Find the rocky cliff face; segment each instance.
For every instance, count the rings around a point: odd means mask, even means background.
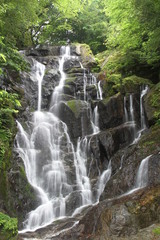
[[[73,218],[61,221],[31,234],[20,235],[19,239],[34,237],[42,239],[115,239],[124,239],[136,234],[141,229],[149,226],[155,222],[159,222],[159,188],[160,180],[159,176],[160,168],[160,141],[159,137],[160,131],[156,126],[145,130],[140,140],[134,142],[137,133],[141,128],[141,121],[140,98],[141,93],[139,80],[133,87],[125,87],[117,94],[109,98],[97,100],[97,90],[94,84],[88,86],[84,89],[84,72],[87,80],[93,77],[88,69],[91,69],[96,64],[92,55],[82,46],[72,46],[71,51],[75,58],[66,62],[64,67],[67,77],[59,106],[58,117],[67,124],[69,133],[72,141],[75,147],[79,137],[87,136],[88,146],[88,151],[86,155],[87,169],[90,178],[95,200],[96,198],[97,179],[108,167],[109,162],[111,161],[112,173],[96,206],[86,208],[82,213]],[[57,70],[59,65],[58,60],[60,53],[60,47],[54,47],[45,46],[26,51],[26,58],[32,68],[35,59],[44,64],[46,68],[42,86],[42,109],[45,110],[49,108],[53,90],[60,80],[60,72]],[[20,169],[24,169],[21,160],[15,155],[16,166],[9,170],[9,174],[10,188],[16,189],[15,193],[12,192],[12,198],[16,198],[16,213],[23,218],[28,211],[37,205],[34,191],[30,186],[26,185],[26,179],[25,174],[20,173]],[[23,73],[21,77],[22,81],[16,84],[16,91],[22,93],[22,102],[23,110],[19,116],[20,121],[26,126],[33,112],[37,108],[38,94],[38,86],[29,73]],[[138,191],[126,196],[121,196],[134,188],[139,167],[142,160],[152,154],[148,167],[148,182],[146,188]],[[93,128],[90,120],[96,106],[98,106],[99,116],[99,126],[100,130],[92,136]],[[72,178],[72,170],[73,164],[70,155],[65,154],[69,164],[70,177]],[[152,107],[147,103],[150,92],[146,95],[145,108],[147,111],[144,115],[150,116],[148,108]],[[72,205],[78,206],[78,198],[74,196],[71,200]],[[134,113],[134,120],[135,124],[132,123],[131,102],[131,96],[133,103],[132,109]],[[153,117],[148,117],[150,127],[154,122]],[[125,114],[126,109],[130,122],[126,123]],[[84,100],[84,91],[89,102],[89,106]],[[85,73],[80,63],[81,61],[86,68]],[[24,191],[23,186],[28,186],[28,192]],[[126,96],[126,102],[124,105],[124,96]],[[147,117],[146,119],[146,125],[148,125]],[[70,209],[68,205],[68,213]]]

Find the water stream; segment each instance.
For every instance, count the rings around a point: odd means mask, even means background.
[[[129,108],[129,112],[128,114],[127,105],[127,100],[125,95],[124,98],[123,105],[124,107],[124,123],[127,123],[129,120],[132,124],[134,132],[133,135],[133,140],[132,144],[134,144],[138,142],[142,134],[142,133],[146,128],[146,122],[145,117],[144,106],[143,99],[146,94],[147,94],[148,90],[148,86],[143,86],[141,87],[140,100],[140,122],[141,126],[140,130],[137,131],[137,128],[135,118],[134,107],[133,94],[130,94],[129,97],[129,103],[128,110]]]
[[[44,65],[34,60],[34,64],[31,73],[31,77],[34,82],[37,82],[38,88],[38,102],[37,111],[33,112],[32,118],[27,130],[23,128],[20,122],[17,122],[18,129],[18,133],[16,137],[17,147],[17,151],[23,160],[27,177],[29,182],[36,191],[39,202],[39,204],[37,208],[28,213],[28,215],[24,223],[24,228],[19,232],[22,233],[29,231],[33,231],[46,226],[54,221],[54,220],[68,216],[72,216],[77,211],[85,206],[93,203],[92,193],[90,181],[87,170],[87,149],[89,149],[88,140],[85,136],[78,139],[76,149],[72,143],[68,131],[67,125],[58,118],[59,104],[63,91],[66,75],[63,70],[63,66],[66,60],[73,58],[70,54],[70,47],[61,47],[61,55],[59,59],[59,71],[61,75],[59,83],[55,88],[53,92],[49,111],[41,111],[42,95],[42,83],[45,69]],[[98,107],[96,106],[92,112],[90,104],[87,100],[87,85],[97,85],[96,80],[92,75],[89,82],[84,69],[83,83],[84,100],[91,112],[91,121],[94,135],[99,131]],[[72,204],[71,196],[74,192],[79,200],[79,205],[75,208],[73,208],[69,214],[67,208],[68,204]],[[98,91],[97,97],[98,99],[102,98],[102,92],[99,87],[97,87]],[[72,159],[72,166],[68,166],[68,160]],[[74,173],[71,181],[70,177],[70,172]],[[72,168],[69,171],[68,168]]]

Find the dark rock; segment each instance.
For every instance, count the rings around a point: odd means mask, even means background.
[[[81,68],[80,64],[78,60],[79,59],[70,59],[64,62],[63,70],[66,72],[68,72],[73,73],[73,69],[77,71],[75,72],[79,72],[79,71]]]
[[[65,103],[61,102],[60,105],[59,111],[59,115],[60,119],[66,123],[68,127],[68,130],[70,134],[71,138],[74,142],[78,140],[77,139],[78,137],[87,135],[92,133],[92,128],[90,120],[89,110],[89,106],[84,102],[79,100],[72,100]]]
[[[55,56],[59,56],[60,54],[60,46],[52,46],[38,45],[36,49],[32,48],[26,51],[26,56],[48,56],[50,55]]]
[[[122,96],[118,94],[112,97],[109,100],[105,101],[107,100],[100,101],[98,105],[99,115],[99,119],[100,129],[102,130],[113,127],[117,126],[123,123],[123,115],[124,117],[123,108],[123,101]]]
[[[123,148],[129,144],[133,141],[133,126],[124,124],[120,126],[115,128],[104,131],[92,136],[90,140],[90,152],[91,150],[93,160],[91,161],[90,159],[91,164],[90,165],[91,172],[90,170],[90,177],[93,178],[97,177],[97,174],[99,174],[98,168],[101,172],[108,168],[108,164],[110,160],[119,149]],[[120,166],[121,165],[117,166],[120,167]]]

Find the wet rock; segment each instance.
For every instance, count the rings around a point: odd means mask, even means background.
[[[100,101],[98,105],[99,115],[99,121],[100,129],[102,130],[113,127],[117,126],[123,123],[123,103],[122,96],[118,94],[119,95],[116,95],[107,100]]]
[[[104,131],[92,136],[90,140],[90,151],[91,151],[93,155],[93,161],[90,161],[90,169],[91,169],[90,173],[90,177],[95,177],[95,173],[97,173],[97,169],[102,172],[103,170],[107,169],[109,161],[119,149],[123,148],[133,141],[133,126],[124,124],[120,126],[115,128]]]
[[[50,56],[48,55],[59,56],[60,54],[60,46],[53,46],[43,45],[39,45],[35,48],[32,48],[28,50],[25,51],[26,56]]]
[[[146,114],[148,119],[149,125],[150,126],[154,124],[155,124],[158,119],[158,117],[160,98],[159,93],[160,89],[160,85],[159,83],[157,84],[151,88],[151,89],[145,97],[144,101],[145,99],[144,106],[145,104]]]
[[[150,86],[152,85],[150,80],[148,79],[144,79],[146,78],[139,77],[135,75],[133,75],[128,77],[127,77],[123,79],[122,80],[122,88],[125,93],[139,93],[141,86],[146,85]]]
[[[160,201],[159,193],[157,193],[157,188],[153,188],[145,193],[144,191],[140,191],[128,196],[113,200],[108,201],[104,201],[94,206],[89,210],[84,215],[76,226],[69,229],[64,233],[61,233],[57,236],[48,239],[59,239],[63,240],[68,239],[77,239],[86,240],[84,239],[94,240],[105,239],[109,240],[122,239],[136,239],[136,235],[140,229],[150,226],[154,221],[159,221],[159,214],[160,210],[158,204]],[[146,212],[143,212],[142,208],[147,207]],[[155,212],[155,208],[156,210],[156,215]]]
[[[80,71],[81,67],[78,59],[68,59],[68,60],[64,62],[64,64],[63,68],[65,72],[70,72],[71,73],[72,72],[73,74],[73,69],[77,69],[76,70],[77,73],[79,68]]]
[[[73,141],[76,141],[78,137],[87,135],[91,133],[92,133],[92,128],[90,120],[89,110],[89,106],[84,102],[79,100],[70,100],[72,101],[68,101],[65,103],[62,102],[60,105],[59,114],[60,119],[66,123],[68,127],[68,130]]]

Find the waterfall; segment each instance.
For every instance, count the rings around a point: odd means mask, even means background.
[[[88,176],[87,167],[87,155],[89,148],[88,139],[84,132],[84,137],[78,139],[76,148],[72,143],[69,135],[67,125],[58,118],[59,104],[65,83],[66,75],[63,69],[65,61],[72,58],[70,54],[70,47],[61,47],[61,54],[59,60],[59,70],[61,77],[59,83],[55,88],[53,92],[49,111],[41,111],[42,93],[42,83],[45,69],[44,65],[36,61],[33,62],[34,64],[31,74],[32,80],[38,83],[38,106],[37,111],[33,112],[31,121],[30,119],[27,129],[23,128],[20,122],[17,122],[18,130],[16,138],[16,149],[20,156],[23,160],[28,181],[34,189],[37,195],[39,202],[37,208],[28,213],[27,218],[24,222],[24,229],[19,232],[22,233],[29,231],[33,231],[51,224],[54,220],[68,216],[71,216],[84,206],[89,205],[93,203],[93,199],[90,180]],[[91,73],[89,81],[88,76],[84,70],[83,80],[84,84],[83,88],[84,92],[84,99],[89,111],[88,114],[90,115],[94,134],[99,131],[99,123],[98,106],[96,105],[92,113],[90,104],[87,100],[87,85],[97,85],[97,80]],[[71,197],[74,192],[79,206],[73,207],[72,212],[67,213],[67,207],[72,201]],[[101,178],[99,185],[99,192],[101,192],[104,185],[106,183],[107,173],[105,173]],[[72,171],[72,179],[69,178]],[[72,160],[72,165],[68,163]],[[82,125],[82,127],[82,133],[84,130]]]
[[[145,117],[143,103],[143,97],[147,94],[148,90],[148,86],[144,86],[146,87],[142,87],[142,89],[140,97],[140,110],[141,124],[141,130],[143,131],[146,127]]]
[[[32,62],[34,63],[32,68],[31,71],[31,77],[32,81],[37,82],[38,82],[38,111],[42,110],[41,109],[42,95],[41,91],[42,93],[42,82],[44,75],[45,70],[45,66],[39,62],[35,60]]]
[[[99,201],[99,199],[102,193],[103,192],[107,182],[108,182],[111,176],[112,171],[111,164],[111,160],[108,165],[108,168],[104,171],[103,172],[100,176],[98,181],[97,194],[97,201]]]
[[[146,125],[145,116],[143,102],[143,97],[147,94],[148,90],[148,86],[143,87],[142,85],[142,88],[140,96],[140,113],[141,129],[136,133],[133,143],[137,143],[141,137],[142,133],[146,128]]]
[[[148,182],[148,164],[149,160],[152,155],[150,155],[148,156],[142,160],[139,167],[136,175],[136,179],[135,184],[133,189],[129,191],[122,195],[120,196],[123,196],[131,194],[136,191],[147,186]]]
[[[16,137],[17,146],[17,150],[24,162],[27,177],[29,182],[36,191],[40,201],[40,205],[34,210],[29,213],[27,219],[24,223],[24,232],[29,231],[34,231],[49,224],[54,220],[58,218],[66,216],[66,206],[67,196],[71,193],[73,189],[72,185],[68,183],[67,175],[64,164],[65,163],[64,154],[65,153],[69,152],[74,159],[73,146],[69,137],[66,124],[63,122],[51,112],[44,112],[40,111],[41,107],[41,87],[39,87],[38,108],[38,111],[34,112],[31,124],[31,134],[27,133],[23,128],[19,122],[18,127],[19,131]],[[59,96],[62,92],[65,79],[65,75],[63,71],[63,66],[65,59],[69,57],[69,47],[62,48],[62,55],[59,64],[59,70],[61,74],[61,78],[59,84],[55,89],[52,96],[51,107],[59,101]],[[32,78],[39,79],[39,86],[42,81],[43,75],[41,70],[37,67],[42,65],[36,63],[36,68],[34,65],[35,73],[35,77],[32,71]]]
[[[98,84],[98,95],[97,99],[98,99],[102,100],[103,98],[102,94],[101,81],[99,81]]]
[[[93,115],[91,110],[90,109],[91,123],[93,131],[93,134],[95,134],[99,132],[100,131],[99,126],[99,119],[98,106],[95,106],[93,113]]]
[[[152,155],[148,156],[144,159],[142,160],[137,173],[135,188],[138,189],[146,187],[148,182],[148,164],[149,160]]]
[[[86,137],[81,139],[79,138],[77,142],[77,149],[75,155],[75,160],[76,174],[78,187],[81,192],[82,200],[82,205],[87,205],[92,203],[92,194],[91,189],[90,180],[87,174],[87,170],[86,166],[87,162],[87,157],[88,141]]]
[[[94,109],[93,116],[93,122],[96,127],[94,130],[94,134],[95,133],[99,132],[99,118],[98,107],[97,105]]]
[[[69,60],[71,56],[70,55],[70,47],[68,46],[64,47],[63,45],[61,48],[61,58],[59,60],[59,71],[61,76],[60,81],[58,85],[59,86],[56,86],[53,92],[50,106],[50,111],[52,111],[52,109],[54,109],[53,111],[56,113],[58,107],[57,105],[61,99],[61,95],[63,92],[64,83],[66,78],[66,75],[64,71],[63,70],[64,63],[68,58]]]
[[[84,101],[88,100],[87,99],[86,86],[87,88],[87,80],[86,71],[84,68],[83,82],[83,84],[84,88],[83,86],[84,96]]]
[[[126,96],[124,96],[124,114],[125,112],[124,122],[128,122],[129,119],[127,110],[126,105]]]
[[[134,95],[130,94],[130,119],[133,123],[134,121],[134,115],[133,102],[133,96]]]

